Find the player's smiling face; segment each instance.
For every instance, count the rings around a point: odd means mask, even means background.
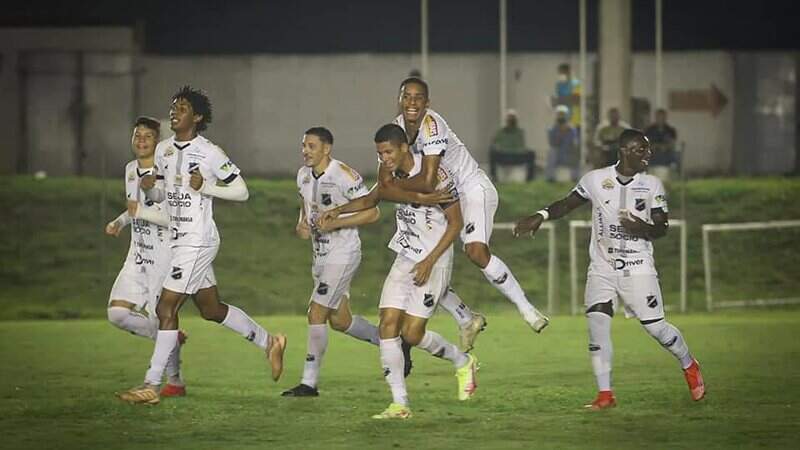
[[[139,125],[134,128],[131,144],[132,144],[132,149],[137,158],[138,159],[149,158],[153,156],[158,139],[158,133],[154,130],[143,125]]]
[[[632,169],[638,173],[647,169],[652,153],[649,140],[643,136],[632,140],[624,147],[621,150],[624,165]]]
[[[429,101],[427,94],[423,86],[413,82],[409,82],[402,87],[399,100],[402,115],[406,123],[416,123],[424,117]]]
[[[330,151],[330,145],[323,142],[321,140],[318,136],[311,134],[306,134],[303,137],[301,150],[305,167],[317,167],[329,157]]]
[[[194,113],[193,107],[189,101],[183,98],[176,98],[172,104],[169,113],[171,130],[177,134],[183,132],[191,131],[195,126],[198,123],[202,120],[202,116]]]
[[[408,167],[409,159],[410,154],[408,150],[408,145],[404,143],[396,144],[389,141],[376,143],[376,149],[380,162],[389,170],[393,172],[399,169],[408,173],[414,166]]]

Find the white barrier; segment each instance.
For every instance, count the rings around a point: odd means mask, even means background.
[[[558,285],[557,274],[557,261],[556,234],[555,225],[551,222],[544,222],[539,229],[548,231],[548,265],[547,288],[547,314],[554,314],[557,310]],[[513,230],[515,223],[494,223],[494,230]]]
[[[579,228],[591,228],[591,222],[582,220],[571,220],[569,224],[570,270],[571,293],[570,310],[572,315],[577,315],[579,311],[577,277],[577,255],[576,230]],[[687,309],[687,226],[685,220],[674,219],[670,219],[669,224],[670,228],[676,227],[680,228],[680,311],[684,313]]]
[[[768,299],[759,299],[732,301],[722,301],[714,302],[712,292],[712,274],[711,270],[712,260],[710,244],[710,233],[715,232],[740,231],[796,227],[800,227],[800,220],[785,220],[781,221],[735,223],[707,224],[702,226],[702,237],[706,300],[706,306],[708,311],[712,311],[715,307],[722,308],[728,307],[761,306],[793,304],[800,303],[800,298]]]

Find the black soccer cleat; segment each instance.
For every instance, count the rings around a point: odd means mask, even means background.
[[[300,384],[285,391],[283,391],[281,395],[285,397],[316,397],[320,395],[316,387],[312,387],[304,384]]]
[[[404,360],[404,378],[407,378],[410,374],[412,370],[413,366],[413,362],[411,358],[411,350],[412,346],[403,340],[401,346],[403,352]]]

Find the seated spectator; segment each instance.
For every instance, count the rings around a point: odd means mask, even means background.
[[[645,133],[650,141],[653,155],[650,161],[650,165],[657,166],[670,166],[677,165],[678,159],[675,150],[677,138],[677,134],[676,129],[667,123],[667,112],[663,108],[657,110],[655,116],[655,122],[646,129]]]
[[[608,110],[607,119],[599,124],[594,137],[595,156],[593,161],[595,168],[605,167],[616,163],[618,156],[618,139],[624,129],[632,127],[626,122],[621,120],[619,110],[613,107]]]
[[[497,132],[490,147],[490,174],[493,179],[497,180],[497,165],[525,165],[527,169],[526,179],[529,181],[533,178],[535,157],[534,152],[526,148],[525,143],[524,130],[518,127],[518,121],[516,111],[509,109],[506,115],[506,125]]]
[[[549,148],[547,170],[546,176],[549,181],[556,181],[556,169],[559,167],[565,167],[569,169],[573,181],[577,179],[579,160],[579,138],[577,130],[569,123],[569,111],[567,107],[563,105],[556,106],[556,119],[555,123],[548,131]]]

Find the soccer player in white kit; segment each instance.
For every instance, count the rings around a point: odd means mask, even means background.
[[[453,199],[452,203],[433,206],[405,203],[396,204],[397,229],[388,247],[398,253],[382,289],[380,304],[380,353],[385,378],[392,392],[392,403],[382,413],[375,415],[374,419],[405,419],[411,417],[404,375],[404,358],[400,339],[437,357],[451,361],[456,369],[459,401],[472,398],[477,386],[476,379],[477,359],[472,355],[461,351],[438,334],[425,329],[427,322],[434,312],[440,299],[448,293],[453,259],[452,244],[463,225],[455,175],[442,166],[437,172],[436,190],[448,192]],[[380,162],[396,176],[401,177],[413,176],[422,169],[422,157],[411,152],[402,128],[395,124],[387,124],[378,130],[374,138]],[[381,199],[381,188],[378,184],[369,194],[345,205],[342,209],[362,210],[376,205]],[[320,223],[324,223],[330,218],[326,215]]]
[[[126,260],[114,283],[109,296],[107,312],[108,320],[117,327],[138,336],[155,340],[158,329],[158,322],[155,311],[156,305],[171,256],[167,227],[169,221],[165,212],[151,201],[147,200],[139,185],[140,177],[153,174],[154,154],[160,131],[160,123],[155,119],[148,117],[138,117],[135,122],[131,143],[136,159],[127,164],[125,170],[125,181],[127,209],[114,220],[106,225],[105,233],[116,237],[126,225],[131,224],[131,238]],[[166,368],[167,382],[160,394],[164,397],[185,396],[185,386],[180,374],[180,345],[178,345],[169,357]],[[185,334],[179,331],[179,344],[185,342]]]
[[[422,154],[422,168],[418,175],[405,179],[396,179],[384,165],[379,166],[379,180],[383,198],[392,201],[410,201],[409,192],[435,192],[436,176],[439,166],[445,166],[458,180],[458,189],[464,224],[460,237],[467,255],[472,262],[479,267],[487,280],[515,305],[524,319],[535,332],[539,333],[548,325],[549,319],[535,308],[528,300],[519,283],[507,265],[497,256],[490,253],[489,242],[492,233],[494,216],[498,206],[498,195],[494,185],[441,115],[429,108],[429,91],[427,82],[412,76],[401,83],[399,102],[401,114],[393,121],[404,129],[412,152]],[[457,321],[469,340],[486,324],[481,315],[475,320],[467,307],[452,292],[440,303]]]
[[[331,157],[334,137],[329,130],[323,127],[312,127],[304,133],[302,144],[303,166],[299,169],[296,180],[301,202],[300,211],[296,232],[301,239],[311,239],[313,253],[312,274],[314,285],[307,314],[308,326],[307,355],[300,384],[283,392],[282,396],[293,397],[319,396],[317,385],[322,362],[328,343],[328,331],[326,321],[335,330],[376,345],[379,344],[378,328],[360,316],[351,314],[349,306],[349,288],[361,261],[361,243],[357,227],[375,222],[381,215],[376,206],[350,215],[341,215],[334,220],[326,222],[323,228],[316,227],[318,216],[322,212],[368,194],[362,178],[357,172],[342,162]]]
[[[241,335],[264,351],[272,368],[272,378],[277,381],[283,369],[283,355],[286,343],[286,336],[270,334],[239,308],[220,302],[212,263],[219,249],[220,238],[213,216],[213,197],[236,201],[246,201],[250,195],[238,168],[219,147],[197,133],[206,129],[212,118],[209,98],[201,92],[186,85],[173,96],[170,111],[170,122],[174,135],[158,144],[155,157],[156,174],[161,178],[156,184],[156,176],[144,176],[140,184],[150,200],[165,203],[170,222],[172,257],[157,308],[159,324],[154,351],[143,385],[120,394],[121,399],[134,403],[156,404],[160,401],[157,391],[168,357],[178,343],[178,311],[188,297],[192,297],[203,318],[219,323]]]
[[[545,220],[560,218],[587,202],[592,204],[592,229],[589,253],[590,257],[585,294],[586,315],[588,322],[590,356],[599,391],[595,401],[585,406],[595,410],[613,407],[617,404],[611,386],[611,363],[612,357],[611,324],[617,300],[621,300],[627,315],[637,318],[645,330],[680,362],[693,400],[698,401],[705,396],[705,387],[698,362],[693,358],[683,337],[678,329],[665,320],[663,300],[654,261],[652,240],[665,236],[668,225],[668,212],[665,190],[659,179],[644,172],[652,155],[649,141],[641,131],[627,128],[619,138],[619,162],[615,165],[591,171],[584,175],[570,195],[517,222],[514,231],[515,236],[536,232]]]

